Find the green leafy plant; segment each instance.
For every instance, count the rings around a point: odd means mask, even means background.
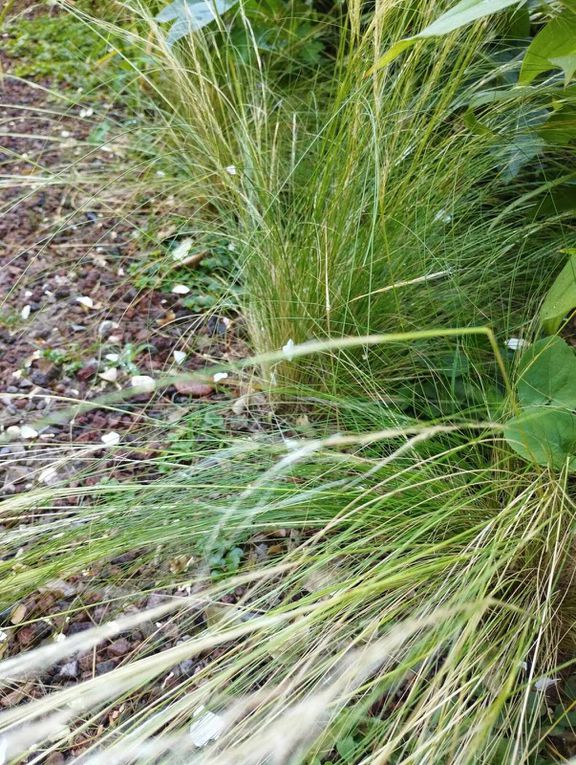
[[[558,469],[566,467],[573,471],[576,467],[576,374],[576,356],[572,348],[560,337],[539,340],[523,353],[518,371],[517,390],[522,412],[505,424],[505,437],[513,448],[524,458],[540,465],[549,465]]]
[[[564,81],[567,86],[576,72],[576,10],[572,7],[566,7],[561,13],[547,23],[535,37],[530,44],[524,56],[519,77],[519,85],[530,84],[538,75],[553,69],[561,69],[564,74]]]
[[[281,58],[285,62],[291,57],[306,65],[317,64],[324,46],[312,21],[318,19],[309,6],[303,1],[269,0],[262,2],[248,0],[241,3],[241,13],[237,19],[231,17],[226,36],[221,39],[221,46],[226,46],[245,60],[252,57],[256,51],[263,56],[271,56],[275,59]],[[239,0],[175,0],[159,12],[155,19],[159,22],[173,22],[166,39],[169,46],[219,20],[221,16],[238,5]],[[249,19],[249,30],[244,22],[245,18]]]
[[[413,47],[418,41],[445,35],[462,28],[476,21],[510,7],[519,5],[518,0],[474,0],[462,0],[440,16],[416,35],[402,39],[393,44],[369,71],[368,74],[373,74],[381,68],[389,64],[403,52]]]
[[[213,22],[222,14],[237,4],[238,0],[175,0],[170,3],[157,14],[156,19],[160,23],[173,22],[166,42],[170,45],[193,32]]]
[[[540,317],[544,330],[549,334],[555,333],[559,328],[566,317],[576,309],[576,251],[566,250],[570,257],[554,281],[543,302],[540,312]]]

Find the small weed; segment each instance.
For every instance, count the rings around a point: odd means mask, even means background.
[[[200,313],[217,305],[222,308],[234,309],[238,308],[242,291],[235,278],[237,267],[233,254],[229,249],[228,243],[221,240],[200,241],[195,246],[195,250],[202,256],[194,266],[175,267],[171,254],[178,239],[173,239],[167,246],[154,248],[146,254],[144,261],[135,262],[130,267],[129,272],[132,283],[139,289],[154,289],[170,292],[174,284],[185,284],[191,291],[182,300],[182,304],[191,311]]]
[[[242,560],[244,556],[244,551],[239,547],[230,542],[223,540],[219,540],[213,547],[208,559],[208,563],[212,578],[217,579],[227,574],[233,574],[238,572]]]

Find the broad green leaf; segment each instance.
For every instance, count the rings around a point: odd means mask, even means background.
[[[528,85],[540,74],[559,67],[564,72],[566,85],[571,80],[576,70],[576,13],[566,9],[548,23],[536,36],[525,53],[519,77],[519,85]]]
[[[514,5],[519,6],[523,4],[517,0],[462,0],[419,33],[417,37],[422,38],[438,36],[442,36],[465,26],[476,20],[484,18]]]
[[[532,407],[507,422],[504,427],[504,435],[508,443],[521,457],[530,462],[545,466],[549,466],[560,469],[568,465],[570,470],[576,470],[576,415],[570,412],[546,407]]]
[[[519,7],[507,12],[507,17],[506,26],[502,36],[509,40],[522,40],[530,37],[530,15],[527,3]]]
[[[526,97],[533,94],[532,88],[526,87],[515,87],[511,89],[505,87],[498,89],[488,89],[472,94],[468,102],[469,108],[476,108],[487,104],[502,103],[513,101],[524,101]]]
[[[576,255],[571,255],[552,285],[543,303],[540,315],[545,331],[551,334],[556,332],[560,326],[564,317],[576,308]]]
[[[518,373],[517,388],[519,400],[523,407],[539,405],[548,405],[572,409],[576,409],[576,357],[572,348],[562,339],[557,336],[540,340],[531,345],[522,355]]]
[[[551,114],[547,121],[538,128],[538,133],[548,144],[556,146],[566,146],[575,141],[576,141],[576,105],[564,105]]]
[[[522,6],[526,0],[462,0],[446,12],[416,35],[412,37],[405,38],[395,43],[378,61],[369,71],[368,75],[372,74],[392,61],[405,50],[410,47],[419,39],[442,36],[468,25],[474,21],[484,18],[512,6]]]
[[[573,78],[576,71],[576,46],[574,46],[573,52],[566,55],[552,57],[549,59],[551,64],[563,71],[565,75],[565,84],[567,85]]]
[[[495,152],[502,177],[505,181],[510,181],[514,180],[523,168],[527,165],[545,149],[545,141],[534,131],[530,132],[520,132],[512,136],[509,142],[506,143]]]
[[[576,210],[576,184],[571,185],[567,184],[557,187],[548,192],[542,199],[533,204],[533,212],[534,218],[548,217]]]
[[[173,45],[176,41],[214,21],[218,16],[226,11],[236,4],[239,0],[175,0],[159,12],[155,18],[160,22],[174,21],[167,38],[168,45]]]

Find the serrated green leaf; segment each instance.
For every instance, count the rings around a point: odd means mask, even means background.
[[[542,305],[540,315],[544,330],[551,334],[557,331],[561,324],[564,317],[576,308],[576,255],[571,255],[552,285]]]
[[[576,357],[572,348],[562,339],[557,337],[543,339],[534,343],[522,355],[518,373],[517,390],[520,403],[523,407],[548,405],[568,409],[576,409]]]
[[[544,466],[549,466],[560,470],[567,465],[571,471],[576,469],[576,416],[571,412],[543,406],[529,408],[523,413],[507,422],[504,428],[504,435],[509,445],[525,460]]]
[[[536,36],[525,53],[519,77],[519,85],[529,85],[538,75],[558,67],[564,71],[566,85],[571,80],[576,70],[576,13],[566,9],[555,18],[550,21]]]

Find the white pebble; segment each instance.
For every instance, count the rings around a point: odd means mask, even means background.
[[[185,360],[187,356],[188,355],[184,352],[179,350],[174,350],[173,353],[173,357],[176,364],[182,364]]]
[[[216,739],[222,734],[225,729],[225,724],[222,717],[211,712],[204,712],[201,717],[197,716],[202,712],[203,708],[201,708],[193,715],[198,718],[190,727],[189,732],[193,745],[199,748],[203,747],[211,741]]]
[[[102,443],[107,446],[114,446],[120,443],[120,435],[116,432],[110,432],[102,435],[101,440]]]
[[[22,309],[20,314],[22,319],[25,320],[29,318],[31,311],[31,306],[29,305],[25,305]]]
[[[171,291],[173,294],[184,295],[189,293],[190,292],[190,288],[185,285],[181,284],[178,284],[174,285]]]
[[[87,296],[81,296],[76,298],[76,302],[77,302],[85,307],[90,309],[94,308],[94,303],[91,297]]]
[[[20,430],[20,434],[23,439],[34,439],[38,437],[38,431],[32,427],[28,425],[23,425]]]
[[[214,382],[218,382],[220,381],[228,378],[228,374],[224,372],[218,372],[213,375],[213,380]]]
[[[101,379],[107,382],[111,383],[116,382],[118,374],[117,368],[113,367],[106,370],[98,375]]]
[[[44,484],[49,485],[53,483],[58,479],[58,475],[56,469],[52,467],[48,467],[40,473],[39,477],[39,481]]]
[[[155,381],[152,377],[145,375],[136,375],[131,378],[131,385],[132,387],[140,389],[144,392],[150,392],[154,390],[156,385]]]

